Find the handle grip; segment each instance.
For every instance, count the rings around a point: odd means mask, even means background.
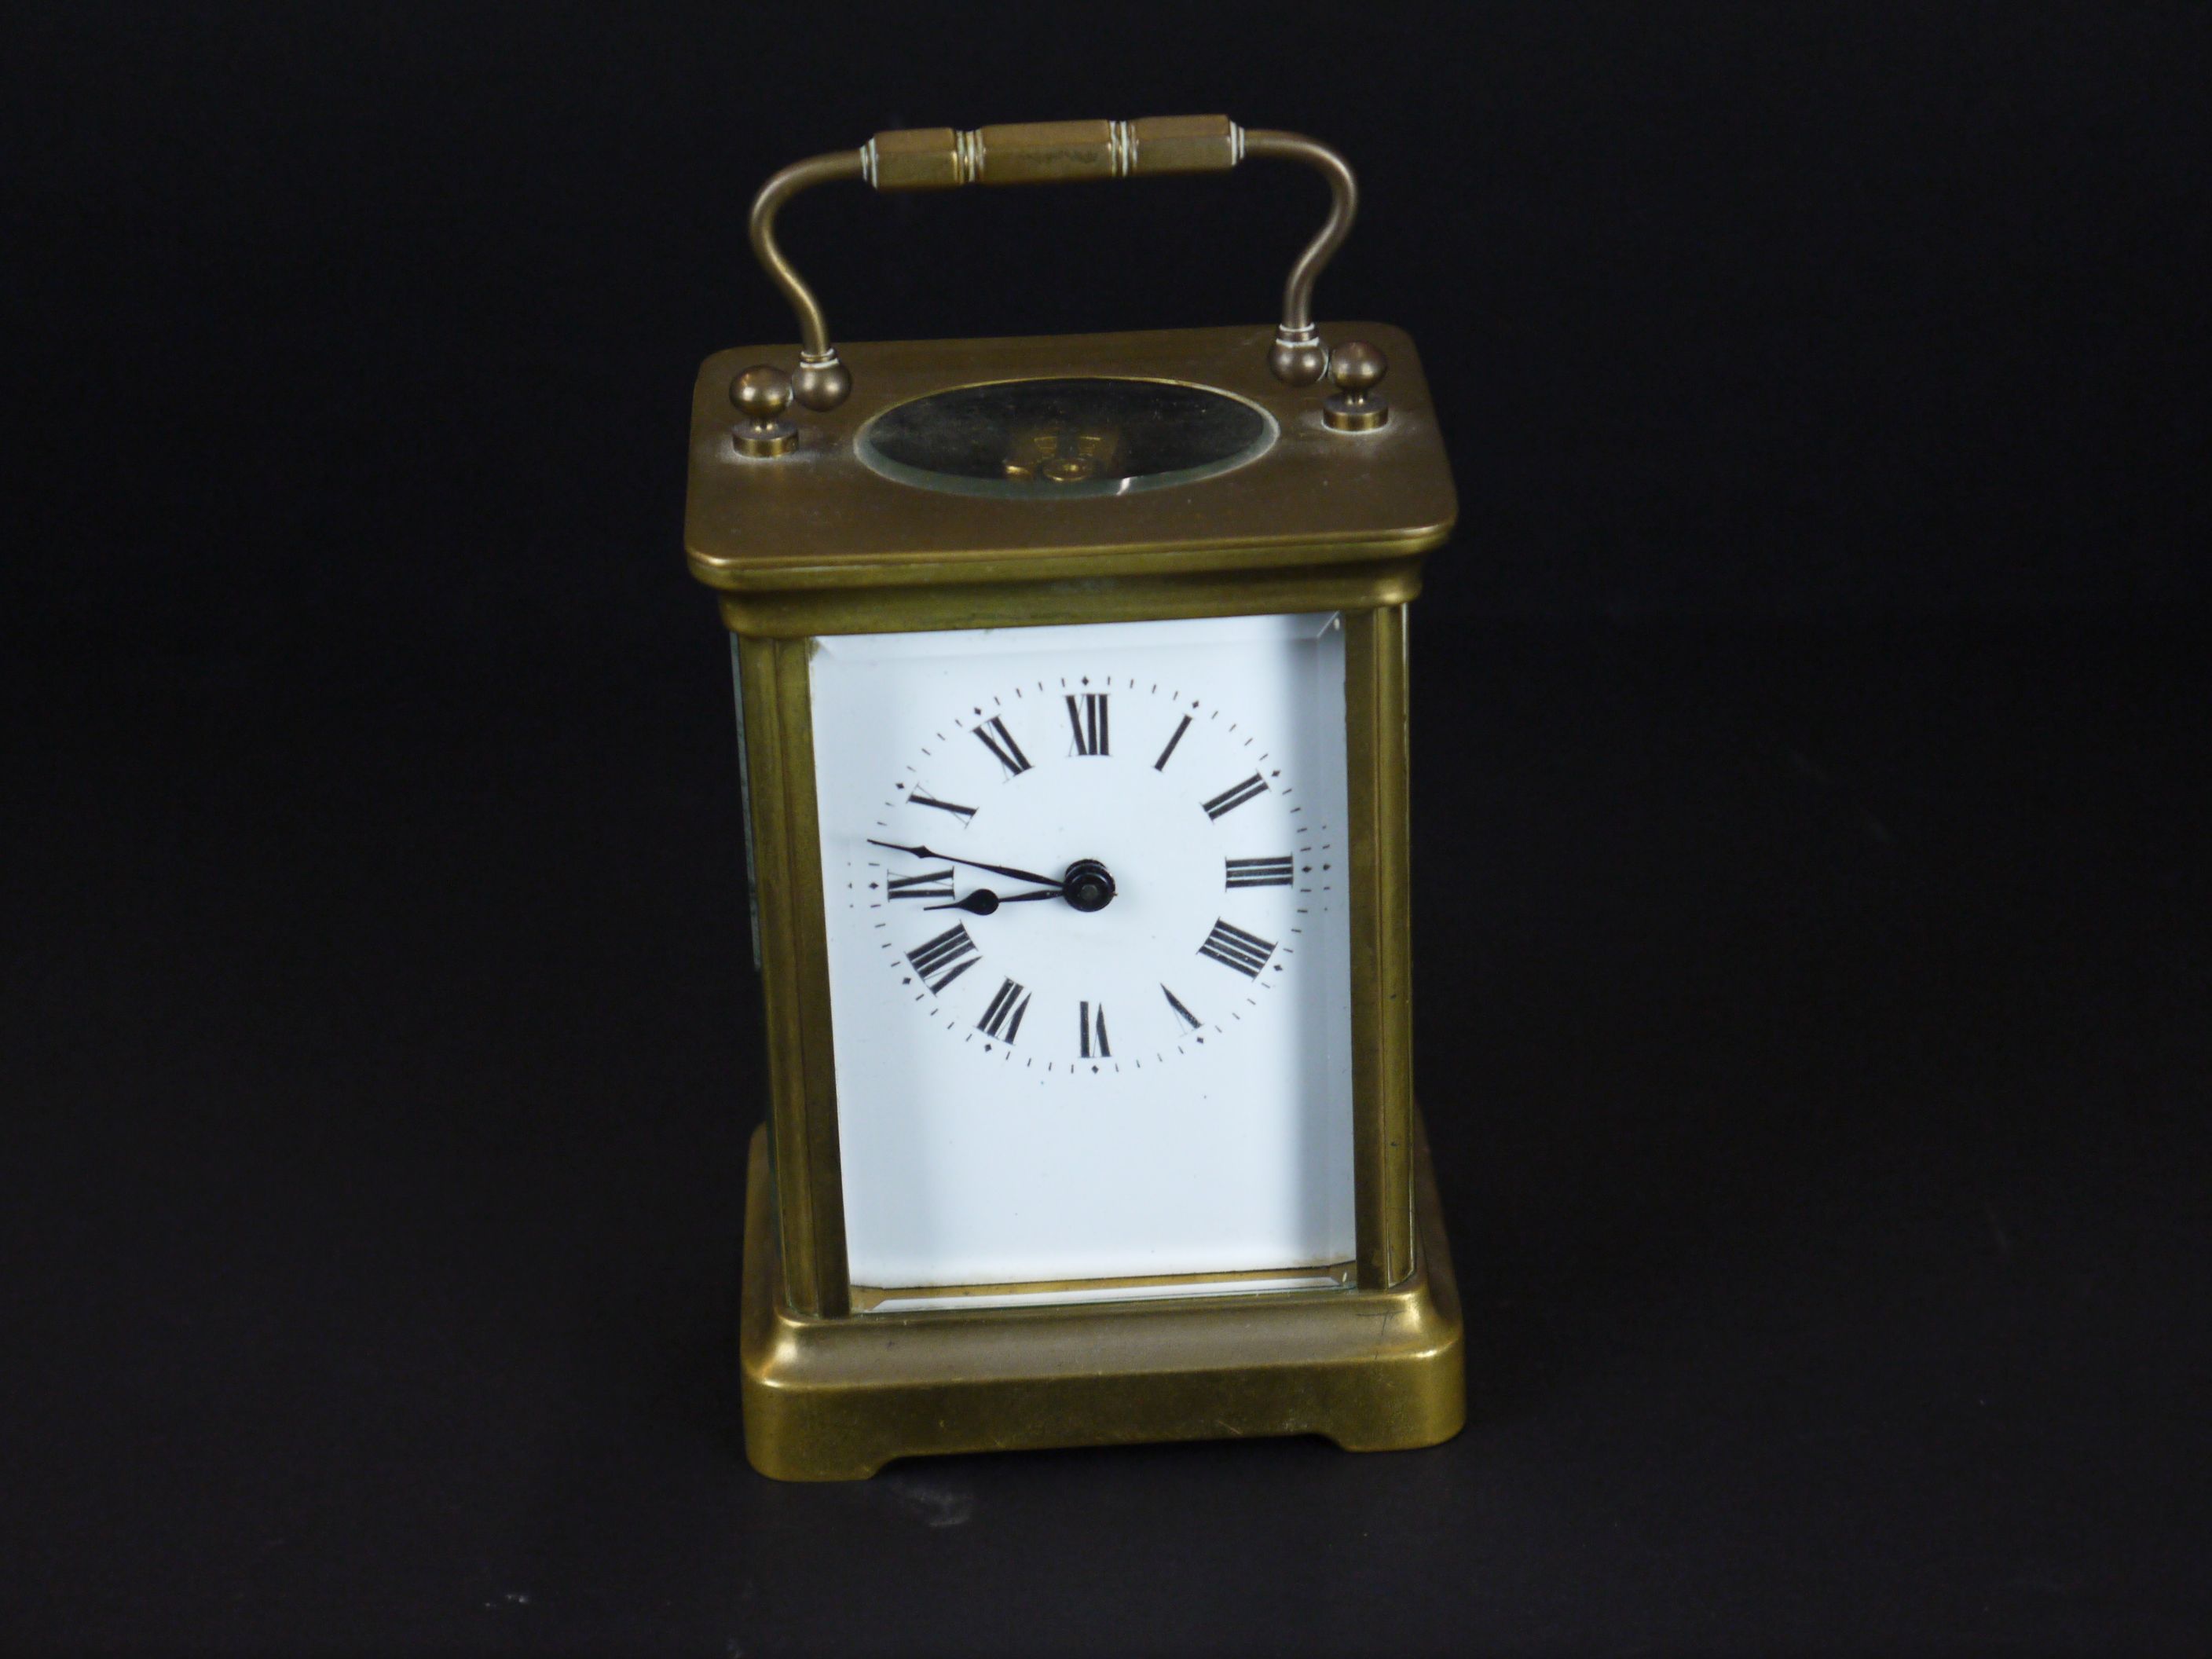
[[[1223,115],[991,125],[968,131],[939,128],[881,132],[859,149],[817,155],[784,168],[768,181],[754,201],[749,232],[756,256],[793,307],[799,325],[802,352],[791,386],[798,401],[818,411],[834,408],[850,394],[850,374],[839,359],[820,305],[775,241],[775,216],[789,198],[817,184],[860,178],[880,191],[943,190],[969,185],[1038,184],[1229,170],[1249,156],[1297,161],[1322,173],[1331,191],[1330,213],[1290,273],[1269,365],[1278,378],[1292,386],[1312,386],[1328,370],[1329,355],[1310,318],[1313,284],[1349,232],[1357,208],[1357,181],[1342,157],[1324,144],[1294,133],[1241,128]]]
[[[878,191],[930,190],[969,185],[1068,183],[1096,179],[1230,170],[1243,156],[1244,133],[1225,117],[1200,116],[994,125],[963,133],[946,127],[879,133],[861,148],[862,177]]]

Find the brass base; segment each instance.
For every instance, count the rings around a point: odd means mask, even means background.
[[[753,1137],[748,1173],[741,1334],[744,1431],[748,1459],[764,1475],[798,1481],[867,1478],[891,1459],[918,1455],[1219,1437],[1319,1434],[1352,1451],[1412,1449],[1449,1440],[1464,1423],[1463,1323],[1426,1149],[1416,1152],[1415,1221],[1419,1250],[1414,1274],[1390,1291],[1328,1290],[1121,1303],[868,1314],[822,1321],[795,1316],[783,1301],[765,1128]]]
[[[729,428],[732,445],[738,453],[752,459],[776,458],[791,451],[798,441],[796,423],[787,419],[771,419],[755,422],[740,422]]]
[[[1323,424],[1337,432],[1366,432],[1379,429],[1389,422],[1390,405],[1379,395],[1370,394],[1356,401],[1340,392],[1323,399]]]

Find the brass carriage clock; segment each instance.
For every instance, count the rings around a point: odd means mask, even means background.
[[[785,1479],[854,1478],[908,1454],[1209,1437],[1316,1433],[1361,1450],[1443,1441],[1464,1419],[1461,1313],[1411,1088],[1406,609],[1456,514],[1447,462],[1411,343],[1392,328],[1347,325],[1332,348],[1310,318],[1313,283],[1352,224],[1355,184],[1342,159],[1314,140],[1201,117],[890,132],[777,173],[754,204],[752,245],[797,313],[800,346],[719,352],[703,364],[693,399],[686,550],[733,636],[757,957],[764,989],[771,1102],[748,1172],[741,1348],[746,1448],[759,1470]],[[902,191],[1223,170],[1260,157],[1304,162],[1328,180],[1332,210],[1290,276],[1280,326],[832,345],[821,308],[775,241],[776,214],[797,191],[841,179]]]

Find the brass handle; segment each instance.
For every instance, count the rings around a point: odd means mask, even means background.
[[[769,180],[754,201],[750,238],[761,264],[792,304],[799,328],[802,352],[791,385],[798,402],[819,411],[835,408],[850,393],[850,376],[830,340],[822,307],[776,245],[773,223],[789,198],[819,183],[861,178],[880,191],[947,189],[967,185],[1041,184],[1182,173],[1227,171],[1248,156],[1298,161],[1322,172],[1332,192],[1328,217],[1294,265],[1285,283],[1282,319],[1269,358],[1272,371],[1286,384],[1303,386],[1316,383],[1328,368],[1329,354],[1310,318],[1314,283],[1349,233],[1357,208],[1357,182],[1342,156],[1317,141],[1291,132],[1243,129],[1222,115],[988,126],[966,132],[944,128],[881,132],[859,149],[821,155],[785,167]]]

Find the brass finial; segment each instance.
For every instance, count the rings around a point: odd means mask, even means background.
[[[1376,347],[1364,342],[1349,341],[1336,347],[1331,356],[1328,373],[1339,389],[1324,400],[1323,420],[1331,429],[1344,432],[1369,432],[1383,426],[1390,416],[1388,401],[1376,388],[1387,374],[1387,359]]]
[[[730,429],[733,444],[739,454],[759,459],[787,453],[796,443],[796,426],[784,414],[793,398],[792,379],[772,365],[756,365],[743,371],[731,382],[730,399],[744,417]]]

